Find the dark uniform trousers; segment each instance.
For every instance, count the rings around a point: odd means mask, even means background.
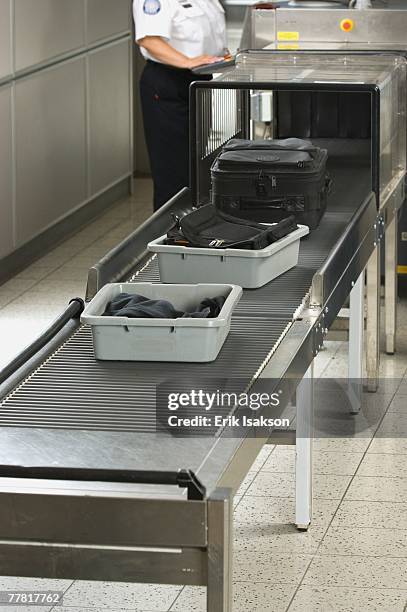
[[[189,185],[189,85],[198,78],[191,71],[179,69],[151,61],[147,61],[140,83],[140,89],[146,142],[149,155],[154,185],[154,210],[158,209],[180,190]]]

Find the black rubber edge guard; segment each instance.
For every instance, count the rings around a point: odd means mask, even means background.
[[[36,353],[46,346],[63,328],[67,323],[73,319],[79,319],[85,307],[84,299],[79,298],[73,298],[67,307],[34,342],[21,351],[7,366],[0,371],[0,385],[6,381],[11,376],[17,372],[26,362],[34,357]]]

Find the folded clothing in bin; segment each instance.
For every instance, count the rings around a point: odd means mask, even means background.
[[[249,140],[233,139],[226,144],[212,166],[212,202],[223,212],[240,218],[262,222],[277,222],[291,214],[295,215],[297,222],[308,226],[312,229],[317,227],[326,209],[328,196],[331,186],[331,180],[326,168],[328,156],[327,150],[319,148],[309,141],[296,138],[290,138],[282,140]]]
[[[263,249],[292,233],[298,229],[294,216],[289,216],[277,224],[267,227],[259,223],[237,218],[217,209],[210,203],[195,210],[176,220],[175,224],[167,234],[166,244],[171,245],[202,248],[224,249],[229,248],[255,250]]]
[[[150,299],[141,295],[135,294],[121,293],[113,298],[108,304],[103,316],[111,316],[133,318],[170,319],[187,318],[214,318],[218,317],[226,300],[225,296],[220,296],[213,298],[206,298],[199,304],[194,312],[185,312],[177,309],[169,301],[165,300]]]
[[[158,362],[196,362],[205,363],[215,360],[228,336],[231,326],[232,314],[242,295],[242,288],[229,284],[170,284],[137,282],[139,283],[116,283],[105,285],[86,307],[81,317],[82,324],[91,325],[95,358],[100,360]],[[142,317],[115,316],[104,316],[109,304],[121,306],[129,304],[128,298],[136,295],[153,303],[166,302],[173,306],[173,310],[183,313],[187,313],[201,307],[203,311],[212,307],[221,307],[219,315],[207,318],[184,316],[177,318],[147,318],[144,312]],[[119,302],[123,295],[127,296],[125,304]],[[141,301],[136,299],[136,306]]]

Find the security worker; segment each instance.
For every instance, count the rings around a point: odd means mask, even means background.
[[[192,68],[222,60],[226,50],[226,30],[224,10],[219,0],[133,0],[133,9],[136,32],[136,40],[147,63],[141,78],[140,87],[145,133],[154,183],[154,205],[155,211],[182,188],[189,185],[189,85],[195,80],[203,79],[193,75]]]

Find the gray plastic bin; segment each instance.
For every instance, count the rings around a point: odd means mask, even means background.
[[[309,233],[309,228],[305,226],[298,226],[298,230],[262,250],[196,248],[168,245],[164,245],[166,235],[148,244],[149,251],[157,254],[161,281],[165,283],[232,283],[247,289],[252,289],[261,287],[298,264],[300,240]]]
[[[100,360],[129,361],[208,362],[215,360],[229,333],[232,313],[242,294],[242,288],[227,284],[169,285],[145,283],[118,283],[104,286],[86,307],[81,318],[82,323],[90,325],[92,329],[95,358]],[[120,293],[139,294],[152,299],[164,299],[169,301],[179,310],[190,311],[196,308],[204,298],[214,298],[222,295],[228,297],[218,317],[209,319],[190,318],[170,319],[135,319],[123,317],[102,317],[108,303]]]

